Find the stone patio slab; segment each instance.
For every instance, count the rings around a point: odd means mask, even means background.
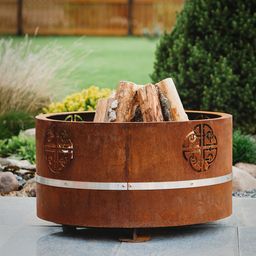
[[[35,198],[0,197],[0,255],[9,256],[47,255],[52,256],[71,256],[84,255],[103,256],[107,255],[122,256],[130,255],[135,256],[143,255],[158,256],[168,255],[175,256],[196,256],[200,255],[205,256],[256,256],[256,199],[233,198],[233,207],[234,211],[231,217],[215,222],[204,224],[181,227],[151,229],[149,232],[153,239],[145,243],[122,243],[117,240],[122,235],[124,231],[119,229],[92,229],[80,228],[73,235],[68,235],[63,233],[60,225],[38,219],[36,216]]]
[[[239,242],[240,256],[255,255],[256,255],[256,227],[240,227],[238,228]]]

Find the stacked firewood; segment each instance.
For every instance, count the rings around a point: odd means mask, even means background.
[[[132,82],[120,81],[117,89],[108,99],[100,99],[97,104],[94,122],[149,122],[172,121],[184,121],[188,120],[187,114],[185,112],[181,101],[172,78],[168,78],[155,84],[138,85]]]

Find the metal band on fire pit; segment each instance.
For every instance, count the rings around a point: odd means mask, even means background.
[[[76,181],[64,180],[48,178],[36,175],[36,179],[37,183],[49,186],[64,188],[76,189],[95,190],[156,190],[177,189],[192,188],[208,186],[216,185],[228,182],[232,180],[232,173],[226,175],[210,178],[191,180],[176,181],[162,182],[134,182],[130,183],[122,182],[90,182]]]
[[[36,176],[36,182],[47,186],[59,187],[62,188],[78,189],[97,190],[127,190],[127,183],[125,182],[112,182],[114,183],[108,182],[90,182],[76,181],[64,180],[48,178],[37,175]]]

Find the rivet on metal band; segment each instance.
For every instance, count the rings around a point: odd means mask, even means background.
[[[37,183],[48,186],[63,188],[75,189],[96,190],[158,190],[179,189],[192,188],[208,186],[216,185],[228,182],[232,180],[232,173],[227,174],[227,175],[210,178],[191,180],[176,181],[158,182],[134,182],[130,183],[122,182],[90,182],[76,181],[64,180],[48,178],[36,175],[36,179]]]

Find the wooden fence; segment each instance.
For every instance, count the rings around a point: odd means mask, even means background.
[[[157,34],[161,33],[165,30],[170,31],[174,24],[176,19],[176,13],[180,11],[183,5],[184,0],[0,0],[0,34],[28,34],[55,35],[125,35],[130,34],[134,35],[153,34]]]

